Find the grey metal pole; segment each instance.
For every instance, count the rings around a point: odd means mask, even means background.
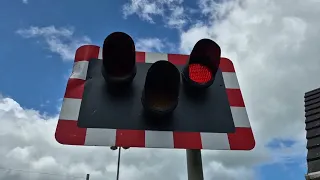
[[[117,171],[117,175],[116,180],[119,180],[119,176],[120,162],[121,148],[122,147],[118,147],[119,149],[118,154],[118,158]]]
[[[203,180],[203,170],[202,165],[201,150],[191,150],[187,149],[186,151],[187,159],[187,166],[188,176],[188,180]]]
[[[86,176],[86,180],[89,180],[90,176],[88,173]]]

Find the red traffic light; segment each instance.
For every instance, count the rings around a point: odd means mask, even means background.
[[[135,47],[133,39],[125,33],[121,32],[115,32],[107,36],[105,40],[104,40],[102,57],[103,59],[102,74],[106,82],[119,84],[128,83],[132,81],[136,74],[135,53]]]
[[[212,74],[209,68],[200,64],[190,64],[189,67],[189,76],[191,80],[197,83],[201,83],[200,84],[209,82],[212,78]]]
[[[180,73],[176,66],[171,63],[167,61],[162,60],[152,64],[147,73],[143,92],[141,100],[143,106],[146,112],[150,113],[154,115],[160,116],[169,114],[174,111],[178,104],[179,91],[180,87]]]
[[[213,41],[209,39],[202,39],[197,42],[192,51],[189,57],[189,61],[184,68],[182,74],[182,78],[185,85],[196,88],[206,88],[212,85],[215,78],[215,75],[219,67],[221,54],[221,50],[218,44]]]

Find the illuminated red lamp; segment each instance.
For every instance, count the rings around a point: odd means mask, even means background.
[[[182,73],[182,77],[184,84],[190,87],[197,88],[207,88],[213,84],[215,77],[217,71],[219,67],[221,54],[221,50],[218,44],[213,41],[209,39],[202,39],[197,42],[192,51],[189,57],[189,61],[184,68]]]
[[[102,74],[104,78],[107,83],[122,84],[127,84],[131,82],[134,78],[136,74],[135,47],[134,41],[128,34],[121,32],[114,32],[105,38],[103,46],[102,59],[103,59]]]
[[[148,70],[142,95],[141,101],[145,111],[150,115],[162,116],[170,114],[174,111],[178,104],[179,93],[180,85],[180,73],[178,69],[171,62],[162,60],[154,63],[151,66]]]
[[[189,76],[191,80],[197,83],[205,83],[209,82],[212,78],[212,74],[209,68],[200,64],[190,64],[189,67]]]

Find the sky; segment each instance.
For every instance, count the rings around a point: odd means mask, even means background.
[[[51,0],[3,0],[0,9],[0,40],[0,180],[38,180],[85,179],[85,174],[90,173],[92,180],[115,179],[116,175],[117,152],[111,150],[107,147],[85,147],[61,145],[55,141],[54,134],[67,80],[71,73],[75,51],[82,44],[93,44],[101,46],[105,37],[115,31],[124,31],[133,38],[138,51],[188,54],[196,42],[202,38],[209,38],[217,42],[222,50],[222,56],[231,59],[234,64],[253,131],[256,141],[256,147],[251,151],[202,151],[205,180],[281,180],[285,179],[302,180],[306,171],[306,149],[303,98],[305,92],[319,87],[320,65],[319,57],[320,35],[320,23],[318,19],[320,0],[163,0],[73,1]],[[120,179],[140,180],[155,179],[182,180],[187,179],[185,150],[129,148],[122,153]]]

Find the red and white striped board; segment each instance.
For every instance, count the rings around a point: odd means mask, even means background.
[[[84,45],[77,49],[72,73],[68,81],[64,98],[56,130],[55,137],[59,143],[69,145],[98,146],[142,147],[151,148],[172,148],[195,149],[230,150],[250,150],[254,148],[255,142],[243,99],[241,93],[233,64],[228,58],[221,58],[220,68],[222,72],[230,106],[236,129],[235,133],[218,133],[196,132],[151,131],[149,130],[131,130],[109,129],[87,128],[78,128],[77,122],[83,94],[85,81],[88,67],[88,60],[92,58],[102,59],[102,48],[94,45]],[[167,60],[177,65],[182,65],[186,63],[188,59],[188,55],[174,54],[167,54],[140,52],[136,52],[136,61],[144,63],[153,63],[159,60]]]

